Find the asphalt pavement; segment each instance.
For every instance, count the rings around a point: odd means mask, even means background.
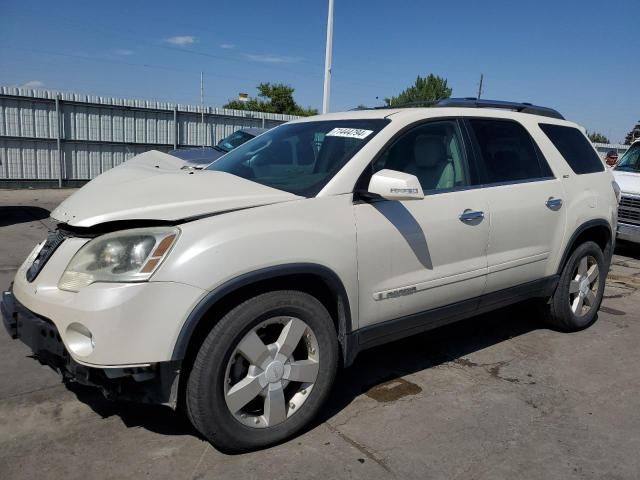
[[[93,389],[62,384],[58,375],[32,358],[27,347],[0,331],[0,479],[246,479],[404,478],[409,479],[640,479],[640,281],[640,246],[621,244],[617,248],[598,322],[587,331],[571,334],[556,333],[542,325],[526,305],[518,305],[362,353],[353,366],[341,373],[329,402],[315,423],[302,435],[276,447],[241,455],[224,455],[202,440],[182,417],[168,408],[109,402]],[[48,212],[74,190],[0,190],[0,289],[7,289],[20,262],[53,225]]]

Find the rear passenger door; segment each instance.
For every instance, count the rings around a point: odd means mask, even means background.
[[[564,204],[564,191],[562,182],[555,177],[541,151],[524,127],[518,122],[507,119],[469,118],[465,122],[472,139],[478,170],[491,214],[488,253],[487,251],[488,274],[485,294],[543,278],[552,274],[550,259],[554,246],[562,243],[566,218]]]

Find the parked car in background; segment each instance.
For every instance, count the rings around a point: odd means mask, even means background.
[[[636,140],[622,157],[613,171],[615,179],[621,191],[621,197],[618,209],[618,218],[617,237],[624,240],[640,243],[640,140]]]
[[[202,168],[225,154],[268,130],[265,128],[242,128],[221,140],[213,147],[202,147],[175,149],[168,152],[171,155],[183,160],[186,164],[181,168]]]
[[[382,108],[316,116],[288,122],[235,149],[200,171],[157,169],[152,163],[174,157],[155,151],[146,152],[92,180],[51,213],[59,227],[34,249],[17,272],[11,289],[2,295],[2,316],[8,333],[30,346],[38,359],[60,370],[67,380],[98,387],[110,397],[184,407],[192,423],[212,444],[226,451],[253,449],[281,442],[307,427],[327,399],[339,366],[349,366],[362,350],[524,300],[539,307],[539,318],[561,331],[576,332],[594,324],[602,300],[615,237],[617,185],[581,129],[554,110],[522,103],[448,98],[432,108]]]

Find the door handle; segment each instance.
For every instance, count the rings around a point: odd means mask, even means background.
[[[468,223],[484,219],[484,212],[482,211],[474,211],[470,209],[466,209],[459,217],[459,219],[463,222]]]
[[[549,209],[554,210],[558,210],[562,207],[563,203],[562,199],[558,198],[550,197],[546,202],[545,204]]]

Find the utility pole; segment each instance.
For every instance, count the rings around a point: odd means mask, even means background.
[[[483,74],[481,74],[480,77],[479,87],[478,92],[477,99],[479,99],[481,98],[483,83]]]
[[[332,71],[332,54],[333,32],[333,12],[334,0],[329,0],[328,10],[327,31],[326,43],[325,62],[324,88],[323,93],[323,102],[322,113],[328,113],[330,101],[330,87]]]
[[[202,146],[204,149],[206,138],[205,140],[206,134],[204,119],[204,95],[203,76],[203,72],[201,72],[200,79],[200,86],[201,114],[201,118],[202,140]]]

